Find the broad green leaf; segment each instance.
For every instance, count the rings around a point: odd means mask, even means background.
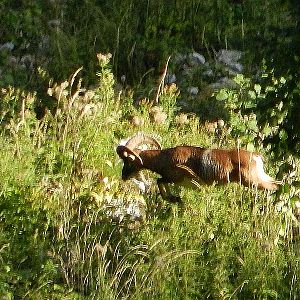
[[[261,92],[261,86],[259,84],[255,84],[254,87],[254,89],[258,96]]]
[[[271,92],[276,90],[275,87],[271,86],[267,86],[265,90],[267,92]]]
[[[286,79],[284,77],[280,77],[280,83],[285,84],[286,83]]]
[[[250,90],[249,92],[248,90],[248,95],[249,95],[251,99],[256,99],[256,95],[255,91]]]
[[[222,89],[217,93],[216,98],[216,99],[222,101],[227,99],[228,98],[228,94],[226,89]]]
[[[248,122],[247,127],[251,130],[257,132],[258,130],[257,125],[257,121],[254,119],[250,119]]]
[[[285,140],[289,137],[288,136],[287,132],[283,129],[281,129],[279,133],[279,136],[281,140]]]
[[[263,129],[263,131],[262,129],[263,134],[267,136],[271,134],[272,130],[270,126],[269,125],[268,123]]]
[[[253,143],[248,143],[247,146],[247,150],[253,152],[255,151],[255,148]]]
[[[237,74],[234,79],[234,80],[237,84],[242,85],[243,81],[244,83],[244,78],[243,74]]]

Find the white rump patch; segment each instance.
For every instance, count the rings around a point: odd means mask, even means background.
[[[263,162],[262,157],[257,155],[253,155],[253,159],[255,160],[256,164],[257,177],[263,181],[273,183],[274,181],[274,179],[265,173],[264,168],[264,166]]]

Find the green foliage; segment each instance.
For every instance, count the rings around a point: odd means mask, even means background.
[[[218,132],[213,133],[206,130],[195,115],[178,124],[176,101],[180,90],[174,85],[160,88],[156,104],[167,117],[165,121],[158,123],[150,116],[154,108],[148,98],[140,109],[133,106],[132,93],[125,89],[115,92],[115,80],[110,67],[110,55],[98,54],[98,86],[92,90],[82,89],[79,68],[68,80],[60,83],[50,80],[47,92],[55,108],[51,114],[48,110],[41,120],[36,119],[32,111],[32,95],[16,89],[3,90],[2,112],[0,172],[1,176],[0,217],[0,294],[7,299],[21,298],[36,299],[189,299],[216,298],[257,299],[297,297],[300,287],[296,279],[299,272],[299,225],[298,159],[291,159],[280,167],[281,178],[286,184],[274,195],[248,190],[238,185],[204,187],[200,190],[181,189],[185,207],[166,204],[158,197],[156,187],[152,183],[149,192],[141,194],[137,187],[130,182],[120,182],[121,163],[114,150],[119,140],[139,131],[155,134],[165,147],[181,143],[216,146],[233,142],[228,137],[220,141]],[[258,135],[258,123],[245,122],[245,115],[252,114],[265,90],[262,85],[253,84],[246,78],[240,76],[235,79],[240,87],[237,91],[223,90],[215,96],[226,103],[229,115],[223,134],[229,130],[235,138],[245,128],[243,143]],[[143,121],[136,128],[129,116],[135,112]],[[139,207],[140,214],[127,213],[132,207]],[[242,103],[237,100],[241,97],[246,100]]]
[[[259,124],[257,122],[257,118],[255,113],[258,100],[257,95],[260,91],[261,87],[256,83],[252,88],[250,79],[246,78],[242,75],[237,75],[234,79],[238,86],[237,90],[229,89],[222,89],[216,93],[215,97],[219,101],[224,102],[224,107],[228,113],[228,124],[230,124],[228,131],[232,136],[240,141],[242,146],[246,146],[250,150],[254,150],[254,142],[258,139],[261,141]]]
[[[290,1],[236,1],[218,0],[202,2],[188,1],[87,1],[4,1],[0,2],[0,45],[10,41],[15,49],[0,48],[0,140],[0,299],[166,299],[295,299],[300,295],[299,274],[299,159],[290,155],[299,153],[299,5]],[[237,185],[203,187],[196,191],[185,189],[180,191],[185,203],[184,209],[161,201],[155,186],[147,174],[150,185],[148,193],[141,193],[133,182],[120,182],[121,163],[114,150],[120,140],[138,131],[144,131],[156,136],[165,147],[184,143],[215,147],[228,147],[233,144],[263,151],[269,159],[278,160],[269,171],[284,183],[275,194],[247,190]],[[178,115],[180,91],[176,85],[159,86],[155,100],[152,94],[156,72],[170,55],[192,49],[209,54],[220,48],[237,48],[247,53],[247,70],[252,71],[264,57],[266,63],[257,79],[239,75],[235,79],[238,88],[220,90],[212,100],[208,94],[197,109],[210,121],[216,114],[226,122],[213,131],[207,130],[195,115]],[[137,108],[132,102],[150,88],[148,95]],[[192,81],[204,86],[199,74],[194,74]],[[139,82],[138,90],[131,90],[126,84]],[[125,74],[124,86],[118,86],[118,76]],[[42,84],[36,75],[36,66],[46,83]],[[40,109],[44,112],[38,121],[34,111]],[[139,214],[134,215],[132,207],[139,207]],[[96,88],[85,89],[92,82]],[[97,51],[113,53],[97,55]]]
[[[262,83],[265,88],[263,96],[264,100],[257,108],[261,112],[259,121],[268,131],[270,126],[277,126],[276,130],[270,138],[269,140],[273,151],[279,156],[283,157],[289,154],[297,155],[300,144],[299,137],[299,131],[297,126],[299,109],[299,79],[296,71],[293,75],[289,72],[276,75],[274,69],[268,70],[270,69],[265,68]]]
[[[219,101],[223,103],[228,115],[227,117],[230,125],[229,131],[233,137],[238,138],[243,144],[248,145],[252,150],[256,146],[266,146],[274,151],[277,156],[287,157],[291,154],[296,154],[299,146],[299,133],[295,125],[297,121],[296,116],[299,110],[297,106],[298,100],[298,91],[299,87],[297,86],[292,90],[289,89],[294,79],[291,75],[287,77],[282,76],[278,77],[274,75],[274,70],[269,70],[265,67],[260,79],[256,83],[242,75],[237,75],[234,80],[238,86],[236,89],[222,89],[216,93],[215,98]]]
[[[16,4],[9,1],[3,1],[0,5],[0,28],[1,43],[11,42],[15,45],[13,51],[0,50],[2,72],[0,86],[14,85],[19,86],[35,86],[35,73],[33,67],[25,67],[19,62],[27,55],[34,57],[34,67],[41,66],[46,69],[54,77],[62,80],[79,67],[84,66],[85,73],[84,78],[87,83],[94,83],[97,66],[94,62],[94,56],[97,51],[112,53],[114,72],[120,76],[124,74],[129,82],[138,82],[143,75],[154,75],[150,70],[158,70],[163,62],[169,55],[191,49],[209,52],[216,48],[234,48],[256,54],[249,59],[255,63],[264,58],[273,58],[274,43],[283,46],[295,38],[291,32],[297,23],[297,5],[291,5],[289,0],[259,1],[237,1],[217,0],[204,2],[186,1],[178,1],[168,2],[160,0],[150,1],[143,0],[109,1],[84,1],[80,3],[73,1],[20,1]]]

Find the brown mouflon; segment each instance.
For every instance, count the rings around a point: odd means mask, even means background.
[[[153,138],[138,132],[138,134],[129,139],[125,146],[117,146],[117,152],[123,161],[124,165],[122,171],[122,179],[125,180],[137,176],[140,170],[147,169],[152,171],[162,176],[157,181],[160,193],[163,199],[173,202],[177,202],[181,201],[180,197],[171,195],[168,184],[173,183],[181,185],[190,184],[199,188],[201,184],[211,184],[215,182],[222,184],[226,184],[230,182],[238,182],[249,187],[256,187],[260,189],[275,190],[280,183],[265,173],[262,157],[259,153],[252,152],[237,148],[229,150],[221,149],[209,149],[192,146],[179,146],[171,148],[162,149],[159,143]],[[141,150],[137,148],[142,144],[148,144],[153,146],[157,149],[145,150]]]

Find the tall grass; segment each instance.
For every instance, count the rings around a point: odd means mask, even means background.
[[[83,91],[79,77],[80,69],[64,83],[51,83],[48,93],[56,104],[56,113],[47,112],[42,120],[37,120],[33,114],[32,99],[36,95],[27,95],[16,90],[3,91],[8,103],[13,99],[24,104],[9,110],[10,116],[3,119],[1,130],[1,155],[0,234],[0,295],[9,299],[224,299],[297,299],[300,287],[298,282],[299,268],[298,234],[295,230],[299,227],[295,209],[289,193],[274,195],[261,191],[249,190],[238,185],[204,187],[200,190],[177,190],[184,200],[184,208],[161,201],[154,183],[146,193],[141,193],[134,183],[120,181],[121,163],[115,153],[115,148],[120,139],[125,138],[139,130],[154,134],[160,138],[164,147],[181,143],[219,146],[218,136],[201,126],[197,117],[190,117],[187,123],[178,126],[176,122],[176,100],[179,91],[175,87],[162,89],[158,104],[167,115],[165,122],[157,124],[150,117],[151,104],[138,108],[132,106],[131,92],[123,90],[115,94],[114,81],[109,65],[109,56],[99,55],[99,84],[95,90]],[[135,128],[129,117],[133,113],[144,119],[143,125]],[[136,216],[126,212],[134,205],[139,207],[141,214]],[[297,202],[297,194],[294,190],[293,203]],[[228,137],[223,144],[234,143]],[[151,184],[151,178],[155,175],[147,175]]]

